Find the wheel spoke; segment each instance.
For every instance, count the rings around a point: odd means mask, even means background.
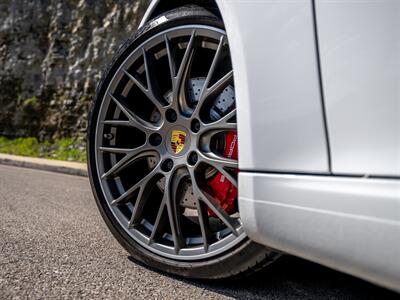
[[[174,85],[175,78],[176,74],[176,63],[172,48],[170,43],[171,43],[167,35],[165,35],[164,38],[166,46],[167,53],[169,65],[169,67],[171,79],[172,84]]]
[[[165,39],[166,46],[172,83],[173,99],[178,99],[178,101],[172,101],[171,106],[176,109],[179,109],[184,112],[188,110],[188,105],[186,99],[186,84],[187,84],[191,66],[193,61],[194,53],[195,48],[194,47],[196,34],[195,30],[193,30],[181,62],[177,71],[176,72],[177,65],[176,58],[171,47],[171,43],[167,36]]]
[[[154,132],[158,130],[158,127],[157,127],[150,123],[137,116],[124,104],[122,100],[117,99],[115,96],[110,93],[109,94],[110,98],[115,102],[117,106],[126,117],[128,118],[129,126],[137,128],[147,133],[150,132]],[[110,121],[104,121],[107,122],[116,122],[114,121],[108,120]],[[124,125],[128,125],[127,123],[123,123]],[[121,126],[121,123],[117,124]]]
[[[132,151],[133,149],[120,148],[110,147],[99,147],[99,150],[102,152],[104,152],[118,154],[126,154]]]
[[[222,49],[225,41],[225,37],[221,36],[217,49],[212,62],[203,87],[200,95],[199,100],[193,113],[193,115],[197,115],[200,111],[204,103],[207,98],[207,92],[209,84],[211,80],[214,75],[216,67],[220,60],[221,54]]]
[[[133,81],[135,85],[139,88],[159,111],[163,110],[163,106],[165,103],[162,98],[157,96],[154,79],[152,76],[152,72],[150,69],[151,62],[148,54],[143,47],[142,50],[142,54],[144,62],[144,66],[146,78],[147,86],[144,86],[142,82],[132,74],[125,69],[121,70],[128,76],[129,79]]]
[[[131,81],[133,81],[136,86],[145,94],[149,93],[148,92],[148,89],[144,86],[142,82],[126,70],[124,68],[122,71],[128,76]]]
[[[117,205],[124,202],[126,199],[139,189],[141,189],[142,189],[147,186],[150,181],[156,180],[156,176],[158,176],[161,172],[158,164],[157,166],[152,169],[149,173],[130,188],[117,198],[113,200],[111,204],[113,205]],[[136,202],[142,200],[138,197],[137,200]],[[138,195],[139,196],[140,196],[140,190]],[[137,202],[135,205],[138,204]]]
[[[146,176],[147,180],[143,181],[140,187],[139,186],[139,191],[137,197],[130,220],[127,226],[131,228],[141,223],[142,218],[142,213],[145,205],[149,198],[150,193],[154,186],[157,179],[157,174],[154,174],[150,175],[150,174]]]
[[[200,153],[200,157],[199,161],[206,163],[220,172],[236,187],[237,187],[237,178],[226,169],[229,169],[234,172],[238,167],[238,163],[237,160],[232,159],[221,156],[216,154],[212,152],[207,152],[209,153]]]
[[[203,201],[218,217],[232,232],[234,235],[238,236],[238,233],[235,227],[235,220],[230,217],[220,205],[216,199],[215,199],[205,191],[203,191],[197,183],[197,180],[193,170],[191,170],[191,174],[192,184],[194,194],[198,195],[198,196],[202,202]]]
[[[233,83],[233,71],[231,70],[225,75],[210,87],[205,88],[204,86],[201,97],[193,113],[191,114],[194,116],[198,116],[200,112],[200,111],[209,98],[213,96],[217,96],[218,94],[222,93],[223,90],[231,84]]]
[[[180,89],[185,87],[184,86],[184,78],[190,68],[192,62],[194,46],[195,36],[195,31],[193,31],[183,57],[181,63],[174,81],[175,81],[175,87]]]
[[[166,177],[166,181],[164,193],[170,227],[174,243],[175,253],[179,253],[177,252],[185,246],[185,243],[180,222],[180,208],[176,200],[176,196],[178,191],[179,186],[185,175],[178,170],[176,174],[170,175]]]
[[[120,120],[107,120],[100,122],[104,125],[117,126],[124,126],[129,127],[127,126],[132,126],[131,122],[130,121]]]
[[[203,203],[200,199],[196,199],[196,206],[198,214],[199,221],[203,242],[203,244],[205,252],[209,251],[208,250],[209,244],[209,238],[211,234],[210,226],[209,225],[209,220],[208,216],[207,207],[204,202]]]
[[[163,232],[164,226],[166,222],[167,218],[166,207],[166,197],[163,197],[153,226],[153,229],[149,238],[149,244],[153,243]]]
[[[225,36],[221,36],[217,49],[212,62],[203,87],[200,98],[201,100],[203,94],[206,90],[207,89],[212,78],[214,74],[216,67],[220,60],[221,52],[225,40]]]
[[[225,75],[210,87],[206,90],[204,97],[209,97],[212,95],[216,95],[222,92],[223,90],[224,89],[233,82],[233,70],[231,70]]]
[[[204,123],[203,126],[202,132],[211,131],[213,132],[213,134],[225,131],[236,131],[237,127],[237,125],[236,121],[234,122],[229,122],[232,118],[236,116],[236,108],[234,108],[234,109],[221,118],[213,122],[209,123]]]
[[[107,178],[111,176],[115,176],[119,172],[127,166],[135,162],[139,159],[156,156],[159,154],[147,144],[143,145],[133,149],[124,149],[120,148],[100,147],[99,150],[107,153],[113,153],[124,154],[126,155],[115,164],[106,172],[102,175],[101,179]]]

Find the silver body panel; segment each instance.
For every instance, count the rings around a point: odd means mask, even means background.
[[[239,153],[239,207],[244,227],[250,238],[260,243],[334,268],[400,291],[400,25],[400,3],[395,0],[350,1],[274,0],[265,1],[247,0],[217,0],[226,28],[231,47],[235,79],[236,98],[238,109]],[[154,10],[159,0],[154,0],[150,9]],[[389,178],[375,179],[369,176],[380,176]]]
[[[320,48],[322,77],[323,81],[328,128],[332,159],[332,172],[344,174],[367,174],[400,176],[400,1],[392,0],[379,1],[344,1],[340,3],[332,1],[316,1],[316,8],[318,37]]]
[[[255,174],[241,173],[239,181],[240,199],[239,203],[241,216],[249,236],[257,242],[328,266],[400,291],[400,180],[337,177],[325,176],[267,174]]]
[[[313,20],[310,0],[292,1],[290,5],[282,1],[218,1],[220,6],[230,42],[234,69],[236,98],[238,108],[239,164],[241,170],[270,171],[268,170],[329,173],[326,139],[323,120],[317,63]]]

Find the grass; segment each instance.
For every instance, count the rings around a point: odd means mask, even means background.
[[[85,148],[82,144],[71,138],[65,138],[56,140],[52,142],[48,141],[40,142],[35,137],[31,137],[11,139],[4,137],[0,137],[0,153],[4,153],[18,155],[53,159],[71,161],[86,162],[86,155]]]

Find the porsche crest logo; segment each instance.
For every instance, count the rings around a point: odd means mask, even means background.
[[[186,132],[185,132],[181,130],[173,130],[171,136],[171,147],[174,153],[177,154],[179,153],[183,150],[185,146],[186,136]]]

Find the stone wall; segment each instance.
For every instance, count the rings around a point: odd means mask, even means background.
[[[105,64],[109,61],[122,41],[131,35],[136,29],[150,0],[113,1],[105,0],[0,0],[0,134],[11,137],[22,136],[36,136],[40,138],[77,137],[84,136],[87,124],[88,104],[91,100]]]

